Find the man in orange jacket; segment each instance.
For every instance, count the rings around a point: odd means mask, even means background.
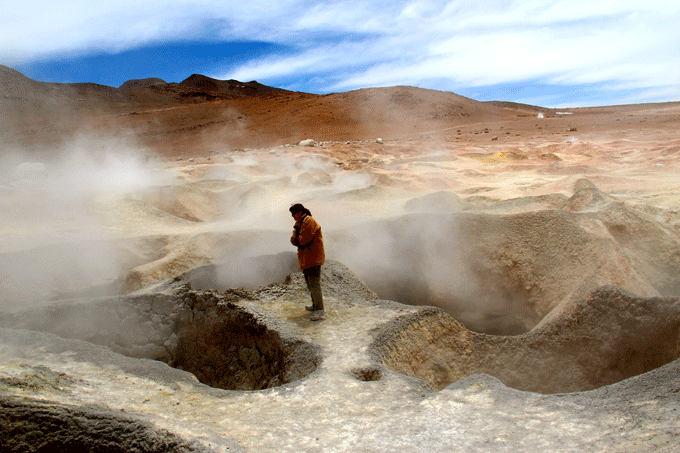
[[[325,314],[320,279],[321,266],[326,261],[321,228],[312,216],[310,211],[299,203],[288,208],[295,220],[294,230],[290,241],[298,250],[297,254],[300,267],[303,272],[313,305],[305,307],[307,311],[312,311],[311,321],[321,320]]]

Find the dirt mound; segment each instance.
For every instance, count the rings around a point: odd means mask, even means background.
[[[223,201],[223,193],[231,187],[230,183],[219,184],[210,181],[208,182],[198,182],[182,185],[156,186],[148,189],[138,195],[140,199],[164,212],[176,217],[194,222],[201,222],[217,220],[224,215],[227,203]]]
[[[439,191],[407,201],[404,206],[406,210],[414,212],[421,212],[440,213],[461,211],[470,208],[468,204],[455,194],[447,191]]]
[[[526,157],[514,152],[496,152],[494,153],[469,153],[461,154],[461,156],[473,159],[479,160],[485,163],[501,163],[511,161],[520,161],[526,159]]]

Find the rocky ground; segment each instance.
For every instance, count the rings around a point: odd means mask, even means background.
[[[77,408],[92,407],[95,415],[79,414],[78,420],[96,418],[115,426],[121,419],[158,430],[164,446],[160,451],[179,451],[190,443],[207,451],[392,451],[670,451],[678,445],[677,414],[680,404],[677,360],[632,378],[591,391],[545,394],[516,390],[504,385],[506,363],[499,367],[501,381],[487,374],[471,374],[440,389],[427,384],[427,366],[413,362],[425,358],[435,373],[445,363],[484,363],[473,355],[481,353],[502,361],[506,353],[526,355],[537,349],[538,342],[533,337],[495,337],[472,333],[441,311],[380,300],[343,266],[330,261],[324,270],[323,283],[328,311],[325,321],[310,323],[303,306],[308,301],[301,274],[295,273],[288,284],[277,284],[251,292],[215,294],[189,290],[180,281],[124,298],[78,301],[100,308],[116,308],[121,317],[109,316],[108,338],[97,337],[84,322],[57,336],[47,332],[60,329],[46,315],[72,310],[73,301],[43,307],[43,313],[14,313],[11,329],[2,328],[0,382],[5,408],[21,409],[35,418],[48,411],[55,420],[71,420]],[[214,298],[230,310],[251,314],[262,332],[278,333],[289,344],[308,344],[305,354],[284,353],[301,372],[262,391],[222,390],[198,382],[194,374],[170,367],[161,361],[128,357],[114,352],[126,331],[148,323],[148,311],[167,314],[172,333],[185,340],[181,319],[187,317],[187,304],[194,300],[193,318],[211,311],[194,301]],[[607,344],[614,342],[627,348],[664,349],[668,346],[648,337],[642,319],[651,317],[649,310],[670,310],[675,318],[665,318],[659,330],[677,331],[678,300],[645,299],[619,293],[611,288],[592,297],[616,305],[623,296],[630,310],[617,310],[608,332],[591,325],[583,326],[595,346],[582,345],[584,336],[578,329],[561,330],[560,320],[545,326],[542,342],[548,343],[537,363],[565,357],[556,348],[570,348],[601,369],[580,368],[593,379],[609,368]],[[572,314],[573,319],[597,318],[602,308],[591,299]],[[545,370],[524,370],[529,379],[549,386],[556,376]],[[73,434],[73,441],[95,435],[85,422],[65,430]],[[176,303],[170,311],[157,306],[160,294],[173,297]],[[257,362],[249,359],[242,375],[260,373]],[[251,347],[241,343],[235,356],[249,348],[262,353],[262,345]],[[133,302],[138,314],[123,314],[122,307]],[[13,417],[5,416],[2,429],[11,433]],[[213,316],[215,320],[230,325],[229,316]],[[436,354],[452,354],[455,359],[435,358]],[[459,334],[441,333],[453,325]],[[215,332],[212,328],[201,332],[208,339]],[[14,330],[29,322],[31,330]],[[507,341],[521,343],[508,350]],[[65,339],[90,335],[82,340]]]
[[[196,78],[177,84],[131,84],[122,88],[41,84],[0,66],[0,104],[3,123],[0,180],[0,425],[3,451],[36,451],[48,447],[169,451],[674,451],[678,445],[680,245],[678,170],[680,109],[676,103],[559,110],[504,103],[480,103],[452,94],[399,86],[320,96]],[[311,323],[303,307],[309,300],[289,241],[292,225],[288,205],[302,201],[322,226],[329,259],[322,280],[328,314],[323,322]]]

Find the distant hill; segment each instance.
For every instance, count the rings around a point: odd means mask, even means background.
[[[144,79],[132,79],[125,82],[119,87],[120,89],[143,88],[153,86],[164,85],[168,83],[159,78],[146,78]]]
[[[168,83],[158,78],[132,79],[117,88],[90,83],[71,84],[38,82],[8,67],[0,67],[0,143],[22,149],[58,149],[59,144],[84,134],[132,138],[138,145],[167,156],[182,155],[204,155],[208,150],[241,149],[297,143],[307,138],[320,142],[342,142],[358,140],[395,139],[438,136],[444,141],[499,143],[512,132],[513,136],[541,134],[557,135],[595,123],[594,114],[612,121],[611,112],[623,112],[630,108],[590,108],[574,109],[574,115],[560,115],[553,109],[502,101],[482,102],[449,92],[406,86],[367,88],[323,95],[289,91],[260,84],[255,81],[219,80],[195,73],[179,83]],[[538,114],[545,120],[537,123]]]
[[[61,84],[35,81],[10,68],[0,66],[0,112],[13,112],[3,119],[8,126],[0,134],[0,139],[24,147],[50,147],[87,129],[88,133],[96,131],[109,135],[134,135],[143,145],[167,155],[178,153],[200,153],[205,146],[250,147],[294,143],[307,138],[344,141],[380,137],[388,138],[451,129],[453,133],[464,124],[472,124],[484,121],[503,121],[518,115],[508,109],[481,102],[452,93],[406,86],[362,89],[324,95],[297,92],[266,86],[255,81],[219,80],[195,73],[180,83],[167,83],[160,78],[132,79],[117,88],[89,83],[81,84]]]
[[[551,109],[527,104],[505,101],[487,101],[485,103],[499,107],[512,109],[517,110],[524,110],[540,112],[548,112],[553,110]]]
[[[88,108],[96,104],[98,109],[104,106],[119,104],[127,101],[116,88],[93,83],[53,83],[36,81],[25,76],[16,70],[0,65],[0,104],[9,105],[10,107],[23,108],[57,107],[62,106],[76,105],[83,108]]]
[[[287,93],[287,90],[266,86],[255,81],[245,82],[234,80],[219,80],[196,74],[189,77],[180,83],[168,83],[159,78],[132,79],[127,81],[117,88],[91,83],[55,83],[35,81],[8,67],[0,65],[0,103],[36,107],[49,103],[63,106],[76,105],[80,108],[115,108],[127,106],[156,104],[160,105],[192,103],[212,100],[248,97],[272,93]]]
[[[215,94],[215,93],[226,94],[236,96],[254,96],[269,93],[281,93],[290,92],[287,90],[266,86],[254,81],[246,82],[242,82],[235,80],[221,80],[215,79],[199,74],[194,74],[178,84],[182,87],[198,91],[204,91]]]
[[[15,83],[19,81],[33,81],[16,70],[15,70],[6,66],[0,65],[0,89],[10,84]]]

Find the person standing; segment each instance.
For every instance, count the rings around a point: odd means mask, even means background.
[[[310,320],[315,321],[321,320],[325,314],[322,292],[320,282],[321,267],[325,261],[325,253],[321,228],[312,216],[310,211],[300,203],[292,205],[289,209],[295,222],[291,243],[297,247],[297,255],[299,264],[304,276],[313,304],[304,308],[312,313]]]

